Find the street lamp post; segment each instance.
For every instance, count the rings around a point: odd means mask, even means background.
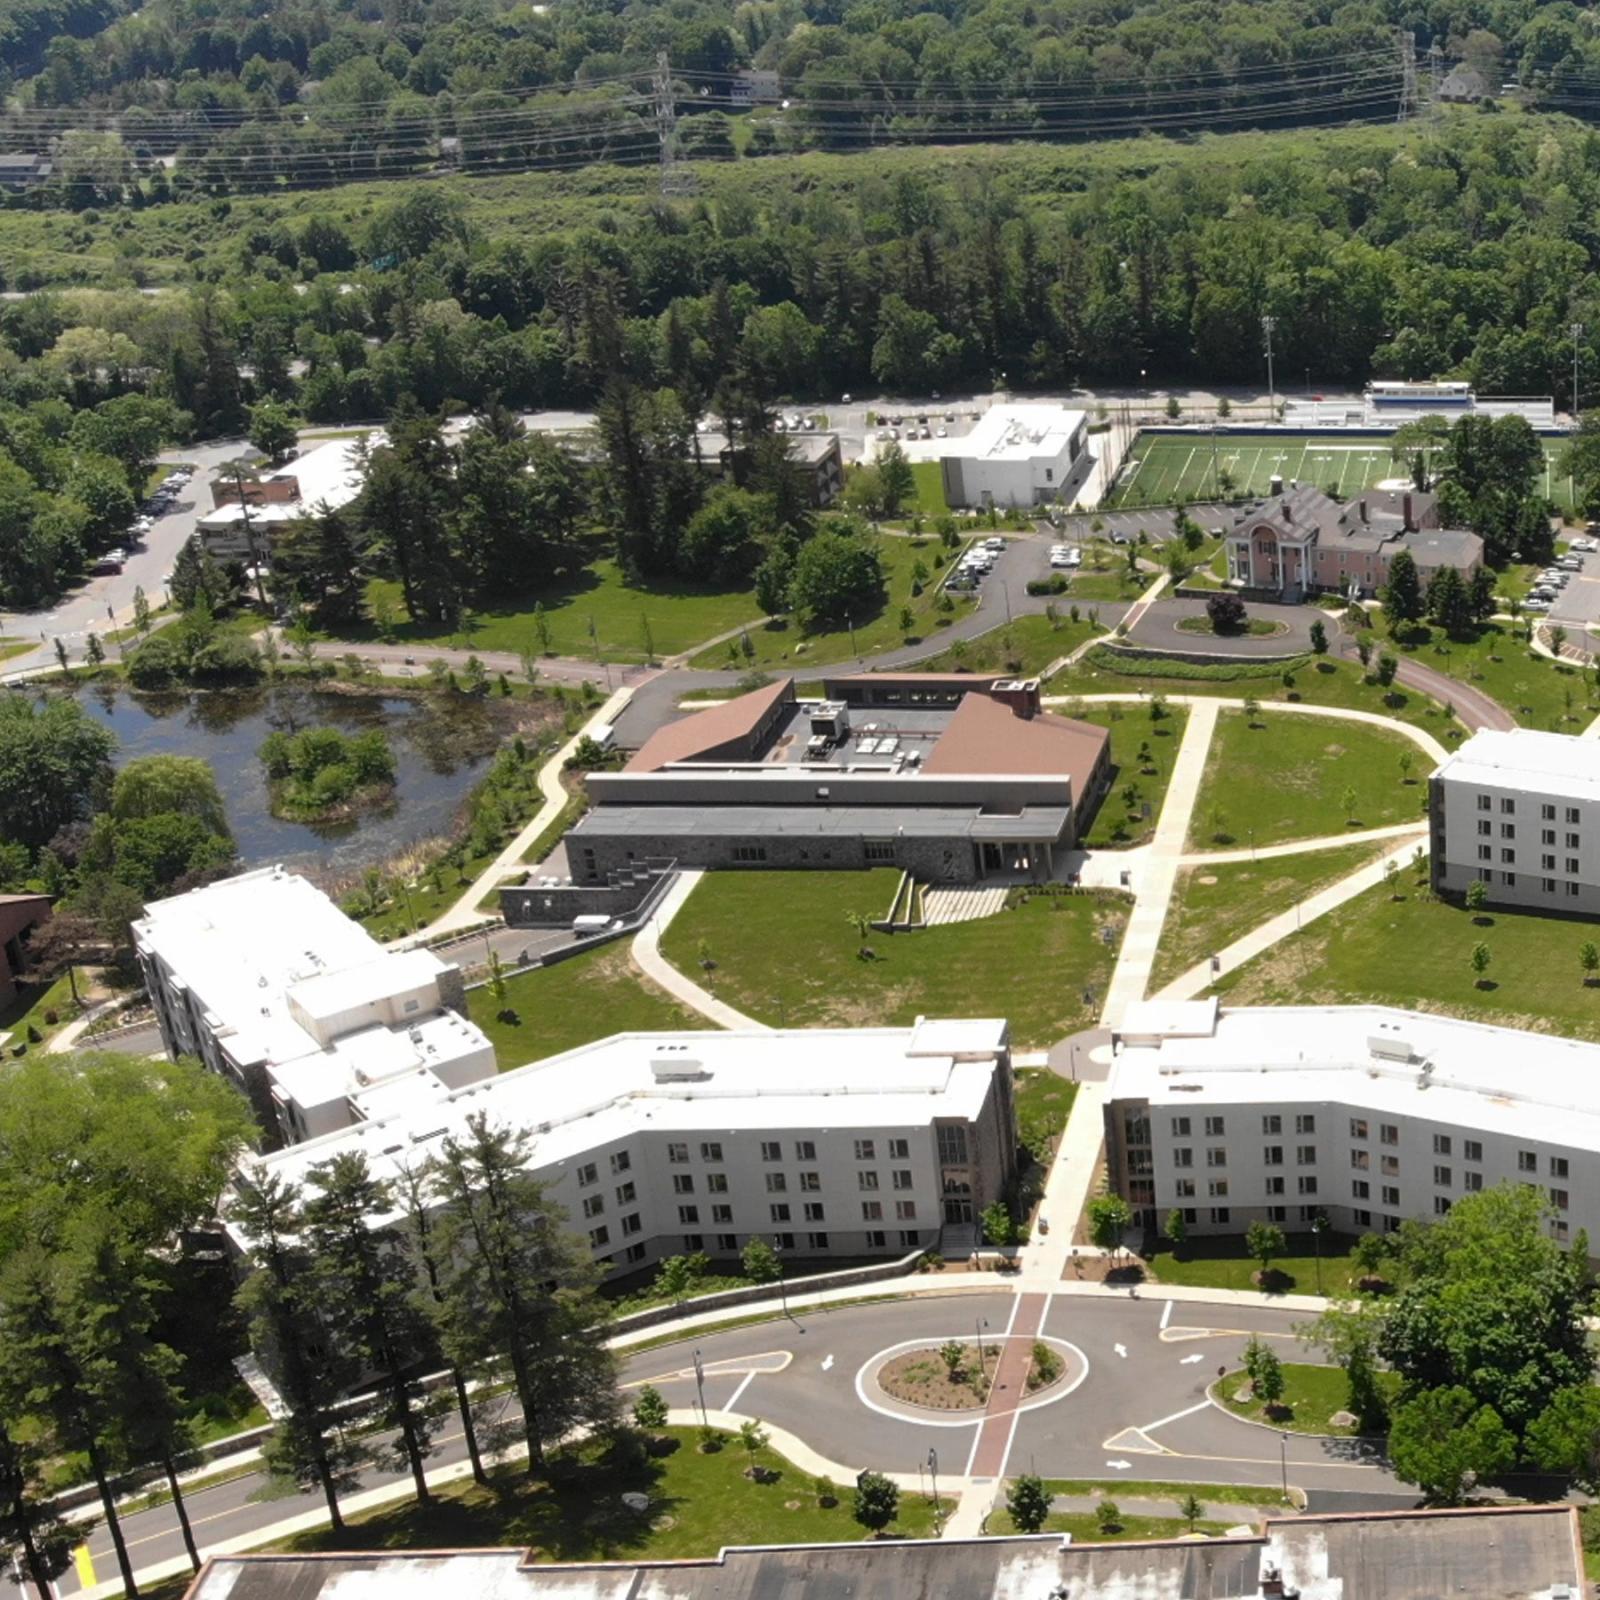
[[[1572,414],[1575,422],[1579,414],[1579,342],[1585,327],[1581,322],[1573,321],[1568,329],[1573,342],[1573,379]]]
[[[939,1499],[937,1487],[937,1468],[938,1464],[936,1449],[929,1447],[927,1462],[930,1474],[932,1491],[936,1519],[939,1513]]]
[[[783,1247],[775,1234],[773,1240],[774,1254],[778,1261],[779,1270],[778,1279],[782,1314],[785,1318],[789,1318],[786,1295],[786,1286],[781,1258]]]
[[[1320,1211],[1312,1218],[1311,1226],[1314,1242],[1316,1287],[1318,1296],[1322,1295],[1322,1284],[1320,1243],[1322,1235],[1328,1226],[1327,1216]]]
[[[693,1361],[699,1405],[701,1413],[703,1427],[709,1427],[704,1394],[704,1374],[702,1356],[700,1348],[696,1347],[693,1352]]]
[[[1273,351],[1272,338],[1277,319],[1270,315],[1263,315],[1261,321],[1265,342],[1265,350],[1268,368],[1269,384],[1269,424],[1276,422],[1275,385],[1273,371]]]
[[[1282,1482],[1282,1495],[1284,1503],[1289,1503],[1289,1493],[1287,1481],[1286,1450],[1286,1434],[1280,1432],[1280,1459]]]
[[[980,1372],[987,1383],[987,1375],[984,1354],[984,1331],[988,1326],[987,1320],[980,1317],[975,1319],[975,1330],[977,1334],[977,1346],[980,1365]]]

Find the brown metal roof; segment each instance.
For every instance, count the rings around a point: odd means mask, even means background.
[[[1074,798],[1081,796],[1110,736],[1106,728],[1042,712],[1025,718],[1008,706],[980,693],[965,696],[921,767],[928,774],[1060,775],[1071,779]]]
[[[652,734],[628,764],[626,770],[636,772],[653,771],[674,762],[693,760],[741,739],[749,739],[775,705],[793,696],[793,679],[785,678],[667,725]]]

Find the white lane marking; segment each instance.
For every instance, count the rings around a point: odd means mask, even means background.
[[[830,1352],[821,1363],[821,1370],[825,1372],[830,1371],[834,1365],[835,1360],[834,1355]]]
[[[747,1372],[727,1402],[722,1409],[726,1412],[735,1412],[740,1398],[758,1373],[753,1369]]]
[[[1116,1354],[1121,1358],[1126,1358],[1128,1354],[1127,1346],[1117,1342],[1113,1347]]]
[[[1159,1326],[1162,1331],[1165,1331],[1168,1326],[1173,1311],[1174,1303],[1172,1300],[1168,1300],[1165,1304]]]
[[[1123,1459],[1111,1459],[1106,1462],[1107,1466],[1118,1471],[1125,1471],[1131,1469],[1132,1463]]]
[[[1201,1353],[1196,1352],[1180,1359],[1180,1363],[1185,1365],[1197,1363],[1205,1359]]]
[[[1203,1400],[1195,1405],[1150,1423],[1141,1425],[1139,1430],[1147,1435],[1161,1427],[1196,1413],[1209,1409],[1211,1404],[1210,1400]]]

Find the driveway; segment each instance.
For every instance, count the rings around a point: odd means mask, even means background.
[[[1151,603],[1132,627],[1128,637],[1134,643],[1156,649],[1191,652],[1228,657],[1280,658],[1311,651],[1310,624],[1320,619],[1333,636],[1339,624],[1319,607],[1250,603],[1246,608],[1250,619],[1279,623],[1282,630],[1270,636],[1241,635],[1221,637],[1207,633],[1192,633],[1180,630],[1177,624],[1186,619],[1205,615],[1205,600],[1158,599]]]

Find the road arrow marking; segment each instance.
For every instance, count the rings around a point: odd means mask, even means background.
[[[1130,1470],[1132,1463],[1126,1460],[1120,1459],[1111,1459],[1106,1462],[1107,1466],[1115,1470],[1121,1471]]]
[[[1204,1359],[1201,1353],[1196,1352],[1180,1359],[1180,1364],[1192,1364],[1200,1362]]]
[[[834,1356],[830,1352],[821,1363],[821,1369],[825,1372],[831,1370],[834,1364]]]
[[[1120,1343],[1116,1343],[1113,1348],[1118,1356],[1125,1359],[1128,1353],[1126,1346]]]

